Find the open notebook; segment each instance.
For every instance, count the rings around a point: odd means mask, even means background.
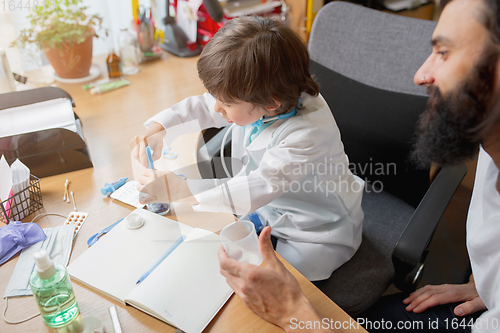
[[[202,331],[232,294],[232,290],[227,284],[224,277],[220,275],[217,251],[221,243],[218,235],[202,229],[196,229],[142,209],[137,209],[130,214],[140,215],[146,222],[141,228],[133,230],[126,228],[126,218],[67,267],[71,278],[84,284],[124,304],[133,306],[188,333]],[[186,235],[186,239],[143,281],[138,286],[136,283],[144,272],[148,270],[162,254],[166,252],[182,235]]]

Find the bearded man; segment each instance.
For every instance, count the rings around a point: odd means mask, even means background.
[[[443,11],[432,37],[433,52],[417,72],[414,79],[416,84],[427,86],[429,91],[428,109],[421,115],[417,131],[418,137],[412,156],[422,167],[434,163],[443,166],[464,161],[472,157],[479,150],[479,157],[475,183],[467,220],[467,245],[473,273],[468,283],[459,285],[426,286],[407,296],[399,294],[381,298],[375,305],[359,317],[372,321],[391,321],[394,330],[399,322],[422,322],[424,326],[395,330],[402,332],[500,332],[500,78],[500,0],[441,0]],[[263,318],[291,333],[290,318],[300,321],[322,321],[321,317],[302,292],[297,282],[278,260],[274,254],[270,239],[270,227],[262,231],[259,240],[266,267],[247,265],[228,258],[222,247],[219,251],[220,267],[229,284],[251,310]]]

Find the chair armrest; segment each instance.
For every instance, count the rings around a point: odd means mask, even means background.
[[[230,126],[227,126],[223,128],[207,142],[205,144],[209,159],[211,160],[216,156],[220,154],[220,150],[222,141],[225,134],[228,130]],[[231,137],[228,137],[225,146],[227,146],[231,141]]]
[[[436,177],[418,206],[400,237],[395,247],[392,255],[392,259],[395,271],[394,283],[401,291],[412,291],[420,279],[424,261],[427,254],[427,248],[432,238],[436,228],[441,218],[456,190],[467,172],[467,168],[463,163],[459,165],[444,167]]]
[[[204,146],[200,147],[197,153],[198,157],[198,167],[201,175],[203,179],[209,179],[218,177],[225,178],[223,173],[221,164],[219,159],[216,162],[216,157],[220,156],[220,150],[223,138],[225,134],[228,130],[230,126],[227,126],[223,128],[207,142],[206,142]],[[226,141],[225,148],[229,146],[231,142],[231,137],[229,136]]]

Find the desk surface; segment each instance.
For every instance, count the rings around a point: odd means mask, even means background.
[[[75,241],[70,261],[74,260],[87,249],[86,240],[92,235],[118,219],[129,214],[134,208],[108,198],[104,198],[99,191],[103,184],[124,177],[132,177],[129,142],[132,136],[144,132],[143,122],[158,112],[191,95],[202,94],[205,90],[197,75],[196,58],[184,59],[168,55],[162,59],[141,65],[138,75],[127,77],[132,85],[101,95],[92,95],[78,84],[74,85],[57,83],[57,86],[65,90],[74,98],[76,106],[74,110],[82,121],[84,134],[94,167],[41,179],[41,186],[44,208],[24,221],[28,222],[36,215],[43,213],[57,213],[67,216],[73,209],[72,205],[62,201],[65,179],[70,181],[70,190],[74,192],[76,204],[79,211],[89,212],[89,216]],[[126,307],[74,281],[73,286],[82,317],[92,316],[101,320],[107,332],[113,332],[108,310],[111,305],[116,305],[124,332],[175,332],[174,328],[132,307]],[[216,332],[268,332],[281,331],[277,327],[266,322],[247,309],[235,294],[218,314],[205,331]],[[176,216],[169,216],[191,226],[200,227],[216,232],[221,230],[223,226],[233,221],[231,214],[194,213],[187,205],[175,205],[174,209]],[[337,321],[349,321],[350,317],[285,261],[287,266],[298,279],[303,290],[322,315]],[[179,154],[179,159],[170,162],[173,169],[194,158],[199,136],[190,134],[175,141],[172,149]],[[10,299],[6,318],[13,321],[20,320],[39,312],[32,297]],[[9,325],[0,319],[0,332],[50,332],[39,317],[18,325]],[[0,292],[4,292],[19,256],[15,257],[0,267]],[[49,227],[61,225],[64,220],[59,217],[50,216],[39,219],[41,227]],[[94,62],[100,65],[102,73],[107,73],[103,56],[94,58]],[[1,309],[5,308],[5,298],[0,300]]]

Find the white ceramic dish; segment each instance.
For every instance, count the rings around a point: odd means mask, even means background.
[[[86,82],[91,81],[97,78],[101,73],[100,67],[96,64],[92,64],[90,69],[89,71],[89,75],[85,77],[81,78],[71,79],[61,78],[54,74],[54,79],[59,82],[73,84],[85,83]]]

